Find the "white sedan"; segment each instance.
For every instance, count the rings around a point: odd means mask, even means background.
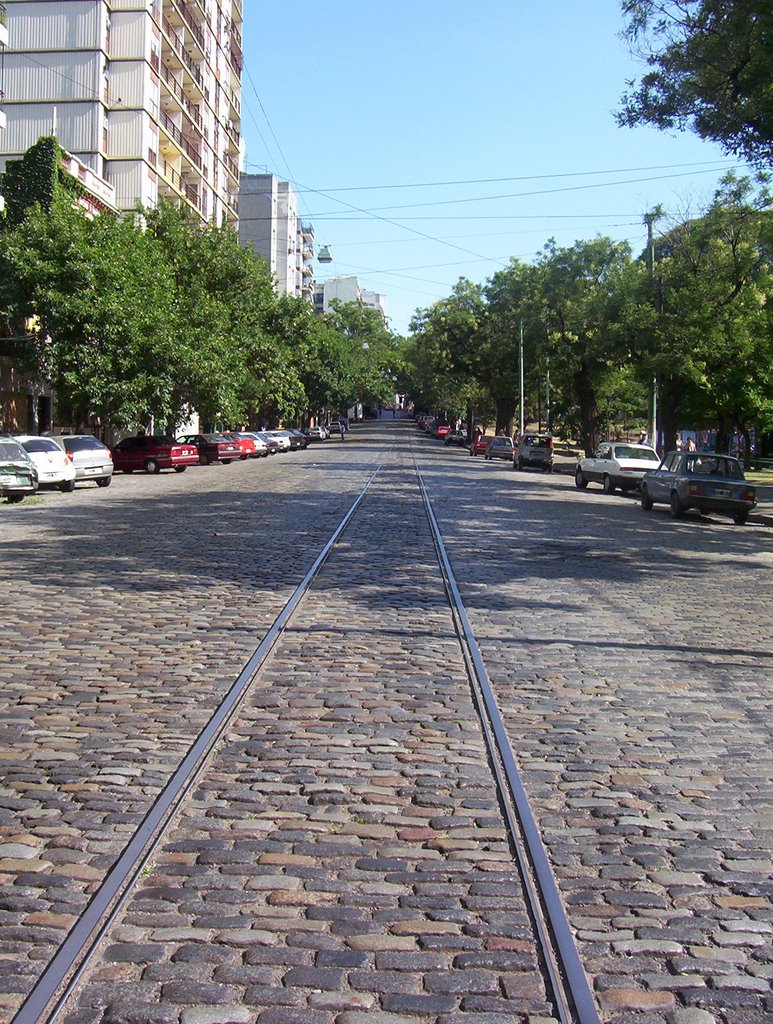
[[[593,456],[585,457],[578,462],[575,473],[575,481],[577,488],[583,489],[591,482],[601,483],[604,493],[611,494],[618,488],[624,492],[638,488],[645,473],[656,468],[660,463],[660,458],[654,448],[649,446],[622,442],[605,442],[600,444]]]
[[[14,438],[30,456],[38,471],[39,485],[55,485],[63,492],[72,492],[75,486],[76,472],[76,467],[59,445],[50,438],[42,436],[28,435],[18,435]]]

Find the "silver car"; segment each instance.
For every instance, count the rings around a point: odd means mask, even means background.
[[[687,509],[696,509],[703,514],[717,512],[731,516],[736,524],[743,525],[747,521],[749,513],[756,504],[756,487],[745,480],[741,463],[734,457],[716,453],[670,452],[658,468],[644,475],[641,486],[641,506],[646,511],[651,510],[655,502],[669,504],[673,518],[679,518]]]
[[[97,438],[92,435],[74,435],[57,435],[52,438],[66,453],[76,470],[76,481],[94,480],[101,487],[107,487],[111,482],[114,468],[110,449]]]

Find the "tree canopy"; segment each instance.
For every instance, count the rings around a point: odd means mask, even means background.
[[[769,0],[623,0],[622,9],[628,20],[624,34],[632,49],[651,69],[637,82],[628,82],[629,90],[623,97],[618,122],[622,125],[652,124],[661,129],[690,128],[755,166],[764,167],[773,163],[773,95],[771,83],[771,55],[773,51],[773,3]]]

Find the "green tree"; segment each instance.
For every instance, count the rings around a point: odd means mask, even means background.
[[[623,0],[622,9],[628,20],[624,34],[633,49],[651,68],[638,82],[630,82],[617,118],[620,125],[652,124],[662,129],[691,127],[702,137],[720,143],[726,150],[758,166],[769,166],[773,157],[773,102],[771,98],[771,54],[773,50],[773,4],[768,0]]]

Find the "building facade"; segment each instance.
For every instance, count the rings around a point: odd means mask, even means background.
[[[8,42],[7,16],[4,3],[0,2],[0,150],[2,149],[4,132],[6,125],[6,116],[4,111],[3,102],[4,97],[3,78],[4,60],[5,52]],[[2,213],[4,206],[4,199],[0,192],[0,213]]]
[[[268,261],[279,294],[288,294],[312,300],[313,276],[314,235],[312,226],[303,223],[298,215],[297,196],[290,183],[281,181],[271,174],[242,174],[240,180],[239,203],[239,237],[242,245],[250,246]]]
[[[365,307],[379,310],[386,324],[388,320],[387,313],[387,299],[385,294],[362,289],[356,276],[337,276],[314,284],[314,309],[318,316],[329,311],[331,301],[336,300],[342,303],[354,302]]]
[[[66,0],[5,0],[9,42],[5,57],[5,107],[8,128],[0,142],[0,171],[8,159],[21,157],[42,136],[55,135],[63,147],[83,165],[113,188],[118,209],[131,210],[139,204],[151,207],[165,196],[192,209],[202,220],[220,224],[237,222],[241,140],[240,129],[242,0]]]

